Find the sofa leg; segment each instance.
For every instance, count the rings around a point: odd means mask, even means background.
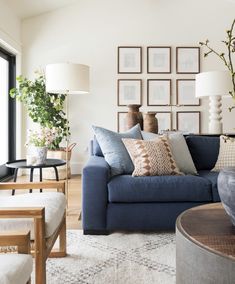
[[[83,234],[86,235],[108,235],[111,233],[107,230],[83,230]]]

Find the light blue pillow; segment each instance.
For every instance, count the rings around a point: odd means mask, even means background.
[[[138,124],[132,128],[124,133],[117,133],[101,127],[93,126],[92,127],[96,136],[98,142],[103,153],[105,159],[111,168],[111,172],[112,176],[122,174],[130,174],[134,171],[134,166],[124,144],[122,141],[122,138],[142,139],[140,126]]]

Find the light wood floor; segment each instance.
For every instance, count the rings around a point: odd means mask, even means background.
[[[72,175],[71,179],[69,179],[68,188],[68,199],[67,220],[67,229],[81,229],[81,220],[79,220],[81,211],[81,175]],[[30,177],[26,176],[20,176],[22,177],[18,177],[17,181],[28,181]],[[35,181],[37,181],[37,179],[35,176]]]

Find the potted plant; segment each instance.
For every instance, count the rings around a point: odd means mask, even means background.
[[[66,159],[66,148],[60,147],[60,143],[70,135],[69,123],[66,117],[66,115],[63,109],[66,96],[63,94],[55,94],[46,92],[46,85],[44,73],[36,71],[36,76],[35,80],[30,80],[25,77],[21,76],[17,77],[18,87],[10,90],[10,96],[16,99],[24,104],[27,110],[29,116],[33,122],[38,123],[42,127],[52,129],[56,129],[56,139],[49,145],[47,157],[52,158]],[[54,178],[54,174],[50,174],[50,169],[46,169],[44,172],[46,173],[45,177],[51,179],[49,178]],[[68,162],[71,156],[71,151],[75,144],[72,144],[68,150]],[[60,170],[64,172],[59,176],[62,178],[66,178],[65,173],[65,167],[60,167]],[[70,173],[70,167],[69,170]]]

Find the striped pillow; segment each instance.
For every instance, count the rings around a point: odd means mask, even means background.
[[[227,136],[221,135],[220,138],[220,148],[218,158],[215,167],[211,170],[214,171],[219,171],[223,169],[225,167],[235,167],[235,139]]]
[[[171,150],[166,136],[156,138],[155,140],[148,140],[126,139],[122,139],[123,142],[133,162],[135,168],[131,176],[144,176],[167,175],[178,175],[183,174],[179,170],[173,158]]]

